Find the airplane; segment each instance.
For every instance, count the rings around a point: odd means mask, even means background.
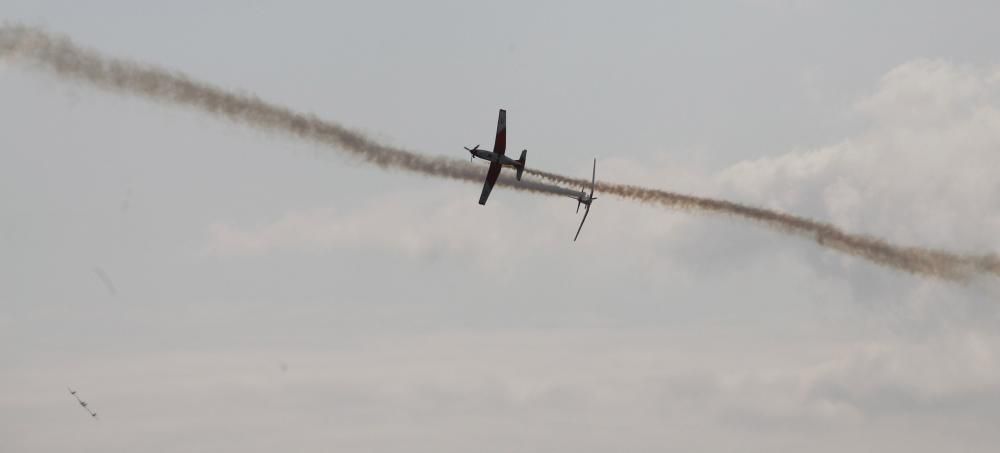
[[[478,144],[472,148],[464,147],[470,154],[470,162],[476,158],[487,160],[490,164],[479,201],[479,205],[485,205],[492,189],[503,167],[511,167],[516,169],[516,179],[520,182],[525,165],[527,149],[521,151],[520,159],[514,160],[505,156],[506,142],[506,113],[505,109],[500,109],[494,147],[492,151],[480,149]]]
[[[578,200],[577,212],[578,214],[581,204],[586,205],[585,213],[578,228],[578,230],[573,240],[576,241],[589,212],[592,201],[598,199],[593,196],[594,190],[596,183],[596,157],[594,160],[592,175],[592,183],[589,194],[581,190],[579,194],[572,197]]]
[[[77,392],[70,388],[67,388],[69,391],[83,408],[93,417],[91,418],[97,419],[97,413],[93,411],[88,407],[88,403],[84,401],[77,396]]]

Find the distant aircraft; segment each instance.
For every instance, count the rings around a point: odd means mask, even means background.
[[[526,149],[522,151],[518,160],[514,160],[505,156],[506,140],[506,111],[500,108],[494,147],[493,151],[479,149],[479,144],[472,148],[464,147],[471,154],[470,161],[477,157],[491,162],[489,168],[479,202],[480,205],[485,205],[492,189],[500,173],[501,169],[505,166],[516,168],[516,179],[520,181],[525,167],[526,157]]]
[[[77,396],[77,392],[68,387],[69,391],[83,408],[93,417],[91,418],[97,419],[97,413],[93,411],[88,407],[88,403],[82,400]]]
[[[578,228],[578,230],[573,240],[576,241],[589,212],[592,201],[598,199],[593,196],[596,183],[596,157],[594,160],[592,175],[592,184],[590,188],[590,193],[588,194],[581,190],[579,194],[572,197],[578,200],[577,212],[578,214],[581,204],[586,205],[585,213]]]

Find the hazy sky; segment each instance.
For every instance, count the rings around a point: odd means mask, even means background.
[[[222,121],[199,112],[101,92],[0,60],[0,452],[235,451],[514,452],[589,451],[993,451],[1000,440],[1000,284],[992,278],[959,285],[904,275],[736,220],[671,211],[606,197],[597,200],[577,243],[575,202],[495,189],[486,208],[477,204],[480,186],[379,170],[329,149]],[[598,178],[725,198],[800,214],[899,243],[975,253],[1000,253],[1000,34],[998,2],[768,0],[721,2],[296,2],[234,1],[192,2],[0,0],[0,18],[61,33],[108,54],[150,62],[356,128],[379,140],[429,154],[466,158],[461,146],[491,146],[498,108],[508,109],[508,147],[529,149],[528,166],[585,178],[597,156]],[[64,387],[72,385],[102,418],[93,423]]]

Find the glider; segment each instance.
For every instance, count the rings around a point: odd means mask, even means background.
[[[589,194],[588,194],[582,190],[577,195],[573,196],[578,202],[577,210],[576,211],[578,214],[581,204],[586,205],[585,213],[578,228],[578,230],[573,240],[576,241],[589,212],[590,207],[593,200],[597,198],[593,196],[596,183],[596,157],[594,161],[592,173],[592,182]]]

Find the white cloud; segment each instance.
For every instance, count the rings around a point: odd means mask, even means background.
[[[896,242],[979,252],[1000,252],[996,232],[1000,222],[1000,180],[995,173],[1000,163],[1000,70],[975,69],[938,61],[919,60],[899,66],[886,75],[875,92],[858,102],[858,110],[871,127],[863,134],[826,147],[734,164],[717,175],[717,180],[731,196],[783,210],[828,219],[849,230],[883,236]]]
[[[447,194],[440,191],[429,192],[416,190],[395,193],[377,198],[363,207],[350,210],[325,208],[288,212],[276,220],[254,227],[241,227],[219,222],[210,226],[208,252],[221,255],[261,254],[292,251],[311,253],[325,253],[340,249],[371,249],[391,251],[414,257],[437,253],[452,253],[472,252],[490,257],[504,256],[512,250],[536,246],[540,235],[523,234],[515,225],[524,220],[524,213],[514,212],[495,199],[489,209],[479,208],[472,195],[458,197],[454,192]],[[505,217],[511,217],[515,221],[500,221]],[[510,237],[518,237],[514,244]]]
[[[968,115],[981,107],[994,108],[1000,91],[1000,72],[956,64],[943,60],[920,59],[903,64],[893,69],[883,76],[876,92],[857,103],[857,109],[876,122],[893,127],[911,128],[915,127],[939,129],[968,119]]]

